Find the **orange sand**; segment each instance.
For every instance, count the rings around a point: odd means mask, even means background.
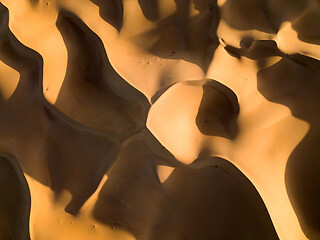
[[[320,4],[318,0],[43,0],[0,0],[0,240],[128,240],[223,240],[289,240],[320,239],[320,167],[318,150],[320,109]]]

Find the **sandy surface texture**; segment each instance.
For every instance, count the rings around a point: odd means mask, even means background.
[[[0,240],[279,240],[320,240],[320,132],[320,1],[314,0],[0,0]]]

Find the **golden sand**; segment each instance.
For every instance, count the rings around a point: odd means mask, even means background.
[[[62,0],[0,0],[0,240],[132,240],[230,240],[289,240],[320,239],[320,165],[318,153],[320,108],[320,5],[318,0]]]

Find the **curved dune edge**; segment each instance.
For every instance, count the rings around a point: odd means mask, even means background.
[[[30,203],[31,201],[29,188],[20,166],[16,159],[12,156],[5,153],[0,153],[1,175],[1,192],[5,193],[1,200],[1,228],[0,230],[1,234],[1,238],[6,239],[30,239],[29,230]]]
[[[292,3],[288,0],[249,1],[223,0],[131,0],[58,0],[0,0],[0,152],[5,153],[1,159],[0,179],[11,184],[1,186],[1,193],[7,196],[0,204],[1,214],[0,236],[6,239],[30,239],[34,240],[73,239],[275,239],[320,239],[319,177],[318,144],[320,53],[320,35],[314,30],[319,28],[320,4],[315,0],[303,0]]]

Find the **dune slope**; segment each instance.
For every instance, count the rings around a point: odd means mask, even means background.
[[[318,159],[319,128],[320,46],[319,42],[320,4],[317,0],[69,0],[0,0],[0,240],[22,239],[41,240],[98,240],[102,239],[119,240],[178,240],[237,239],[241,240],[274,239],[289,240],[320,239],[320,165]]]

